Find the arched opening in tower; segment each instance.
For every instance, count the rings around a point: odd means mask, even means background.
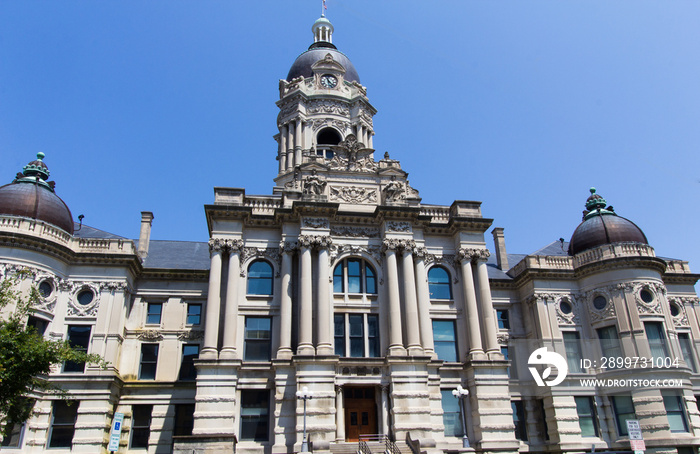
[[[335,129],[328,127],[319,131],[317,135],[317,141],[316,154],[327,159],[333,158],[333,151],[331,147],[338,145],[341,141],[341,136]]]

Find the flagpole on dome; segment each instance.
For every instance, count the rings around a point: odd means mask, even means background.
[[[325,12],[327,9],[326,0],[322,0],[322,12],[321,16],[324,17],[325,17]]]

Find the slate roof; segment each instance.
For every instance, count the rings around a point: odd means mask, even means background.
[[[126,239],[124,237],[91,227],[83,224],[81,227],[79,223],[74,223],[75,229],[74,236],[80,238],[87,238],[110,239]]]
[[[144,268],[171,269],[202,270],[208,270],[210,267],[210,256],[208,243],[204,242],[170,241],[160,240],[151,240],[149,244],[149,249],[148,254],[144,263]],[[138,241],[134,241],[138,246]]]

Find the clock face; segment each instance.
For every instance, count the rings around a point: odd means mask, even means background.
[[[333,88],[337,85],[338,81],[336,77],[335,76],[326,74],[321,76],[320,81],[321,85],[326,88]]]

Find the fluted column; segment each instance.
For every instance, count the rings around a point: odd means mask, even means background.
[[[305,236],[299,236],[300,252],[300,303],[299,326],[299,342],[297,354],[302,355],[313,355],[315,351],[313,346],[312,335],[313,326],[312,321],[312,269],[311,242],[309,238]]]
[[[483,311],[482,316],[484,323],[483,333],[486,350],[489,354],[495,353],[500,354],[500,348],[497,338],[497,326],[492,301],[486,261],[490,254],[488,250],[483,249],[478,252],[480,253],[476,262],[478,283],[480,294],[481,307]]]
[[[336,386],[336,442],[344,442],[346,437],[345,430],[345,418],[344,403],[343,390],[341,386]]]
[[[481,330],[479,321],[478,308],[474,283],[474,278],[471,264],[472,258],[472,251],[468,249],[461,249],[458,253],[461,265],[465,312],[468,325],[469,355],[470,356],[483,354],[483,349],[481,341]]]
[[[430,317],[430,297],[425,266],[425,256],[426,252],[425,248],[417,248],[414,255],[416,284],[421,344],[426,354],[436,357],[434,350],[434,343],[431,318]]]
[[[218,339],[221,297],[221,293],[222,255],[224,244],[223,240],[211,238],[209,244],[211,261],[207,299],[205,318],[205,324],[204,345],[200,354],[200,358],[205,359],[218,359]]]
[[[291,285],[292,269],[292,256],[296,247],[296,243],[285,242],[280,245],[280,249],[282,254],[281,273],[280,317],[280,344],[277,355],[277,359],[290,359],[292,356],[291,342],[292,324],[292,289]]]
[[[236,343],[238,316],[238,286],[240,279],[240,254],[243,244],[243,240],[226,240],[226,245],[229,251],[229,260],[226,297],[223,340],[223,344],[220,356],[223,359],[232,359],[237,358]]]
[[[404,305],[406,320],[406,332],[407,347],[409,355],[419,355],[423,354],[423,349],[421,348],[418,312],[418,306],[416,294],[416,287],[413,258],[413,250],[415,247],[415,241],[404,241],[402,255],[402,266],[404,290]]]
[[[316,352],[319,355],[334,355],[334,350],[332,342],[333,337],[332,334],[333,326],[331,314],[332,313],[330,293],[329,270],[330,265],[329,260],[329,247],[331,243],[331,236],[319,236],[314,239],[318,249],[318,278],[317,297],[318,309],[317,313],[318,341]]]
[[[396,250],[399,245],[397,240],[384,240],[383,248],[385,253],[389,307],[389,355],[405,355],[406,351],[404,348],[402,338],[400,297],[399,296],[399,286]]]
[[[286,125],[282,125],[280,129],[279,162],[279,173],[283,173],[287,167],[286,159],[287,153],[286,145],[287,127]]]
[[[302,164],[302,147],[301,143],[302,137],[302,121],[299,117],[299,119],[295,120],[295,124],[294,143],[295,166]]]

